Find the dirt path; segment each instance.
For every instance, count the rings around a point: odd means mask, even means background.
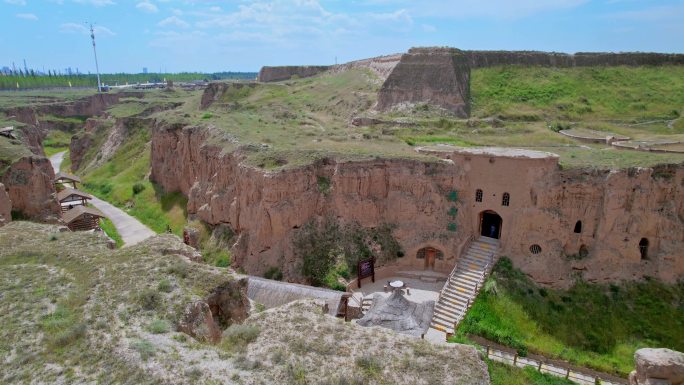
[[[95,197],[91,202],[94,206],[105,214],[112,222],[121,236],[125,246],[132,245],[157,234],[156,233],[133,217],[129,215],[122,210],[107,202]],[[49,157],[56,174],[58,172],[66,152],[61,152]]]

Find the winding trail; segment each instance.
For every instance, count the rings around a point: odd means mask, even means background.
[[[124,243],[124,247],[136,244],[152,236],[156,235],[156,233],[133,217],[111,204],[96,197],[94,197],[91,202],[95,207],[101,211],[110,219],[121,236]],[[57,153],[50,157],[50,161],[53,166],[55,173],[59,172],[66,151]]]

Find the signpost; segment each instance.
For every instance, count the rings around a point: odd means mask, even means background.
[[[361,288],[361,280],[364,278],[371,277],[373,282],[375,282],[374,265],[374,261],[373,257],[368,259],[359,261],[357,268],[358,276],[357,280],[358,288]]]

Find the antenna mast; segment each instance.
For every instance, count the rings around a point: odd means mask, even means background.
[[[101,93],[101,86],[99,70],[98,62],[97,58],[96,47],[94,29],[92,23],[90,23],[90,29],[92,42],[96,67],[97,80],[98,86],[98,92]]]

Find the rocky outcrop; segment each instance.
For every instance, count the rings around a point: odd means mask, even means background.
[[[220,341],[222,332],[214,320],[209,305],[203,301],[196,301],[187,305],[183,314],[177,326],[178,331],[187,334],[201,342],[205,342],[216,343]]]
[[[463,51],[471,68],[477,68],[507,65],[540,66],[551,67],[611,66],[625,65],[629,66],[674,64],[675,65],[684,65],[684,54],[649,53],[643,52],[611,53],[597,53],[579,52],[574,54],[534,51]]]
[[[680,385],[684,384],[684,354],[679,352],[668,349],[643,348],[635,352],[635,358],[636,370],[630,373],[629,379],[630,385]]]
[[[59,221],[61,213],[59,205],[55,197],[54,172],[49,160],[44,157],[32,156],[26,156],[15,162],[10,166],[7,172],[0,177],[0,183],[4,184],[12,204],[12,210],[18,213],[23,217],[34,220],[52,223]]]
[[[467,118],[470,113],[470,69],[466,58],[460,50],[447,48],[412,48],[408,53],[404,54],[379,91],[377,109],[383,111],[424,103],[440,107],[460,117]]]
[[[11,221],[11,215],[12,203],[5,189],[5,186],[0,182],[0,227],[7,223]]]
[[[294,77],[302,78],[314,76],[330,69],[330,66],[279,66],[275,67],[269,66],[263,66],[260,71],[258,77],[258,82],[273,82],[292,79]]]

